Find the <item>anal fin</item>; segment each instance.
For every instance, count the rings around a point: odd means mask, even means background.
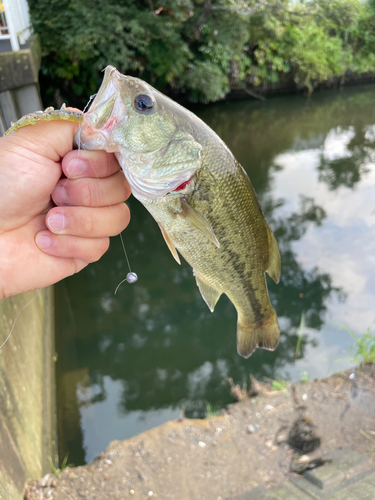
[[[159,227],[161,231],[165,241],[172,255],[177,262],[177,263],[181,265],[180,259],[176,249],[173,243],[165,229],[162,225],[158,222]]]
[[[221,295],[221,293],[206,282],[198,275],[194,273],[196,272],[193,270],[199,290],[204,300],[208,306],[211,312],[213,312],[216,304]]]
[[[182,212],[176,212],[180,216],[184,218],[194,227],[198,230],[209,240],[219,248],[220,248],[220,244],[217,239],[215,235],[213,230],[207,220],[197,211],[185,200],[181,199]]]
[[[269,243],[269,259],[268,266],[266,271],[269,275],[275,282],[276,284],[280,281],[281,265],[280,254],[278,245],[274,235],[272,231],[267,224],[268,237]]]

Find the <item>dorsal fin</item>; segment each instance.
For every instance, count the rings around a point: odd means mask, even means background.
[[[280,279],[281,268],[281,264],[279,248],[276,240],[272,231],[267,224],[268,237],[269,243],[269,259],[268,266],[266,270],[270,277],[274,280],[277,285]]]
[[[202,296],[204,300],[208,306],[211,312],[213,312],[216,304],[222,293],[218,291],[206,282],[198,275],[196,274],[193,268],[193,272],[195,276],[198,287]]]

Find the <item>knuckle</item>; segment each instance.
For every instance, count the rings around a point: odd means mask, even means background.
[[[90,235],[95,234],[97,227],[97,225],[94,217],[92,213],[93,212],[88,211],[84,220],[84,225],[83,230],[86,235]]]
[[[79,252],[79,245],[76,243],[78,243],[77,238],[71,236],[67,236],[65,239],[66,243],[66,247],[67,253],[69,256],[76,256]]]
[[[92,183],[85,181],[82,187],[82,191],[81,196],[82,194],[82,201],[85,206],[94,206],[95,201],[95,197],[93,188],[91,184]]]

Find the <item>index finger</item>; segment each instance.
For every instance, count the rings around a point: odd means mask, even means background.
[[[85,177],[96,178],[104,178],[112,175],[120,170],[120,166],[117,161],[114,154],[96,150],[95,151],[83,150],[74,150],[67,153],[64,157],[62,163],[62,169],[66,177],[72,179],[76,179]]]

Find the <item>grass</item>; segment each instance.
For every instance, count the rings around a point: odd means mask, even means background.
[[[218,415],[219,411],[216,407],[207,401],[205,401],[206,411],[206,418],[212,417]]]
[[[354,341],[354,343],[349,349],[349,353],[355,363],[359,365],[368,364],[375,364],[375,332],[372,332],[370,327],[365,330],[362,335],[358,337],[355,332],[345,325],[341,325],[341,327],[350,334]]]
[[[310,377],[307,371],[306,371],[301,374],[301,382],[303,383],[307,383],[310,379]]]
[[[64,458],[63,460],[60,468],[57,468],[54,464],[52,459],[50,456],[48,457],[52,471],[53,474],[58,478],[60,478],[61,474],[62,471],[68,469],[72,467],[72,465],[67,463],[68,461],[68,453]]]
[[[272,390],[276,391],[280,391],[287,392],[287,382],[283,380],[279,379],[272,381]]]

